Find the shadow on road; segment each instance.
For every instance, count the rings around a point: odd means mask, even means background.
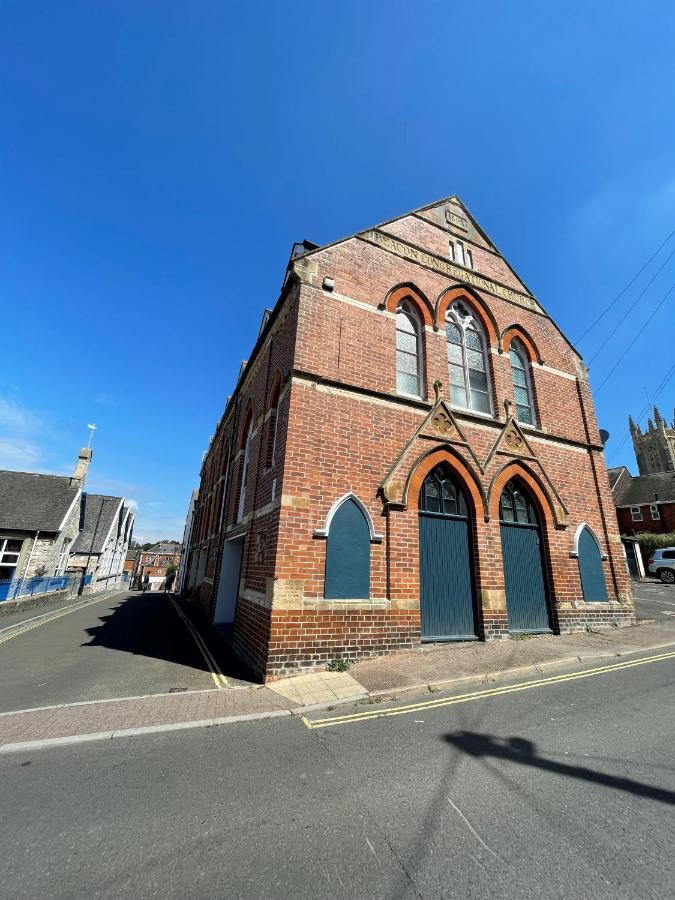
[[[675,792],[650,785],[627,778],[614,776],[582,766],[560,762],[538,755],[536,745],[531,741],[519,737],[501,738],[486,734],[464,731],[446,734],[443,739],[461,751],[476,758],[489,758],[505,760],[623,791],[642,797],[646,797],[668,804],[675,804]]]
[[[210,670],[193,637],[171,603],[168,595],[160,592],[132,593],[117,605],[110,615],[100,616],[100,625],[85,629],[92,638],[83,647],[100,646],[140,656],[162,660],[206,672]],[[221,638],[207,622],[200,621],[196,611],[190,609],[188,604],[183,603],[180,608],[192,621],[226,677],[245,680],[248,676],[241,663],[225,645]]]

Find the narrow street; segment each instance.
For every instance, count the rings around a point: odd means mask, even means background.
[[[198,645],[185,617],[181,616],[171,598],[160,592],[122,593],[83,604],[74,598],[55,607],[38,608],[0,618],[0,712],[58,704],[189,690],[214,689],[214,682],[210,662]],[[219,659],[223,654],[211,635],[206,631],[199,636]]]
[[[5,897],[204,897],[383,898],[492,897],[564,898],[667,897],[672,894],[675,787],[673,698],[675,666],[672,658],[592,677],[459,704],[414,710],[402,715],[309,730],[296,717],[12,754],[0,758],[3,787],[3,883]]]

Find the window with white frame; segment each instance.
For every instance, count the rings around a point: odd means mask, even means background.
[[[526,350],[520,341],[514,340],[511,345],[509,355],[510,359],[514,394],[514,398],[516,406],[516,417],[519,422],[532,425],[535,423],[534,416],[534,411],[529,368],[529,360]]]
[[[633,522],[639,522],[643,520],[642,512],[640,506],[631,506],[631,517]]]
[[[651,503],[650,506],[650,512],[652,520],[660,520],[660,511],[657,503]]]
[[[418,397],[422,397],[422,383],[421,324],[416,310],[409,301],[404,300],[399,305],[396,312],[396,364],[397,392]]]
[[[456,301],[446,314],[446,332],[451,402],[454,406],[489,414],[492,412],[492,405],[487,362],[486,342],[481,325],[464,305]]]
[[[62,575],[65,573],[68,563],[69,547],[71,543],[71,539],[65,538],[61,547],[57,567],[54,575]]]
[[[14,577],[19,557],[22,548],[23,540],[0,537],[0,581],[10,580]]]
[[[455,261],[463,266],[465,265],[464,246],[461,241],[457,241],[455,245]]]
[[[451,261],[454,261],[455,259],[454,245],[452,240],[450,240],[449,243],[449,257]]]

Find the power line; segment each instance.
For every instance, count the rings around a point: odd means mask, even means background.
[[[664,377],[651,398],[648,401],[636,419],[637,424],[639,425],[644,416],[650,409],[667,385],[675,371],[675,362],[671,367]],[[630,429],[624,436],[620,443],[615,447],[610,459],[614,459],[620,450],[624,445],[630,436]]]
[[[657,255],[675,233],[675,228],[670,233],[638,271],[629,281],[620,292],[581,335],[575,339],[575,343],[580,342],[604,317],[632,285]]]
[[[675,247],[670,253],[664,262],[642,291],[634,301],[635,304],[640,301],[670,260],[675,254]],[[624,322],[624,319],[620,318],[617,324],[590,359],[589,364],[597,357]]]
[[[634,338],[620,355],[616,363],[610,370],[604,379],[596,390],[596,396],[603,387],[622,362],[628,352],[635,344],[660,308],[665,302],[675,287],[675,281],[651,313],[642,327],[638,331]]]

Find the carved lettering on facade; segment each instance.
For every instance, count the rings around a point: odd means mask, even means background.
[[[469,228],[468,222],[466,219],[446,208],[445,212],[446,222],[449,224],[468,232]]]
[[[542,313],[542,309],[534,298],[522,294],[496,283],[489,279],[453,264],[439,257],[420,249],[409,245],[391,236],[381,232],[371,230],[360,234],[359,237],[401,257],[418,263],[445,275],[491,293],[517,305]]]

